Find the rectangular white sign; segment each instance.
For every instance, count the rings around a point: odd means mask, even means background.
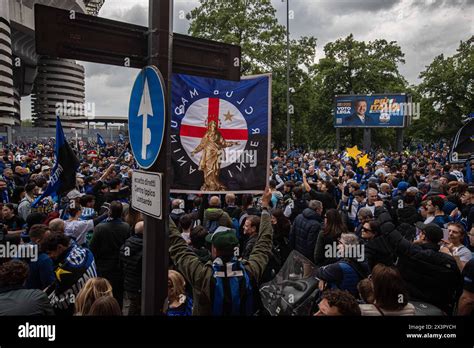
[[[162,219],[162,174],[135,170],[132,177],[132,207],[146,215],[154,217],[158,219]]]

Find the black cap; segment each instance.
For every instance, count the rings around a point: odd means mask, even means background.
[[[443,236],[443,231],[438,225],[433,223],[425,224],[418,222],[416,225],[419,229],[423,231],[425,235],[427,240],[433,243],[437,244],[442,240]]]

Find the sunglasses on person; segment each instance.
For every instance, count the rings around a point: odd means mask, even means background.
[[[361,230],[363,232],[369,232],[373,233],[373,230],[372,230],[368,228],[362,227]]]

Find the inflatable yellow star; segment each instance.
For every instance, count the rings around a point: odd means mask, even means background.
[[[354,147],[350,148],[346,148],[347,154],[350,157],[354,159],[356,159],[358,158],[356,157],[362,153],[358,148],[356,144]]]
[[[368,162],[372,161],[369,159],[367,154],[364,155],[364,156],[360,158],[357,166],[363,168],[365,168]]]

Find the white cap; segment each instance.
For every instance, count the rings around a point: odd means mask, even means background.
[[[72,200],[79,197],[81,197],[85,194],[80,193],[77,189],[75,189],[71,190],[67,195],[67,198],[70,200]]]

